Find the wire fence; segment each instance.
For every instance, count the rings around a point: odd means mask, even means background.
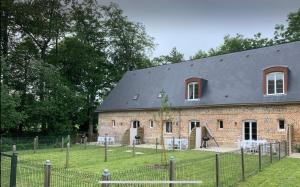
[[[10,184],[11,167],[11,155],[2,154],[1,152],[1,165],[0,184],[1,184],[0,186],[9,186]]]
[[[17,186],[25,187],[29,186],[36,187],[42,186],[49,187],[95,187],[104,186],[107,184],[101,184],[101,181],[112,181],[118,184],[109,184],[109,186],[170,186],[166,181],[185,181],[185,184],[174,184],[181,186],[196,186],[200,183],[192,183],[202,181],[201,186],[235,186],[238,182],[258,173],[271,164],[278,161],[286,156],[287,150],[287,143],[277,143],[263,144],[254,149],[248,150],[243,148],[234,151],[223,153],[210,154],[191,159],[178,160],[171,158],[167,164],[162,164],[162,162],[153,163],[138,167],[126,169],[124,168],[110,172],[102,173],[83,172],[65,167],[61,165],[51,164],[42,160],[36,160],[18,159],[16,174],[16,182]],[[6,154],[1,154],[1,186],[10,186],[11,172],[11,157]],[[164,183],[134,183],[139,181],[160,181]],[[117,181],[130,181],[135,184],[124,184]]]
[[[45,149],[60,148],[66,146],[67,143],[75,143],[76,140],[69,135],[64,136],[60,137],[54,136],[45,136],[25,137],[1,137],[0,141],[1,145],[1,152],[7,152],[12,151],[12,148],[14,144],[17,148],[17,150],[32,150]]]

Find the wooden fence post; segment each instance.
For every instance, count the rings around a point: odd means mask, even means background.
[[[71,146],[71,142],[70,135],[67,136],[68,142]]]
[[[292,125],[289,125],[288,128],[288,154],[289,156],[292,152]]]
[[[15,143],[12,147],[13,154],[14,153],[16,153],[17,149]]]
[[[175,172],[176,167],[175,162],[175,158],[172,156],[171,155],[169,162],[169,180],[171,181],[175,181],[176,171]],[[169,187],[174,187],[174,185],[175,184],[171,183],[170,182]]]
[[[84,140],[85,150],[87,147],[87,137],[85,135]]]
[[[44,165],[44,187],[50,187],[51,171],[51,164],[50,160],[46,160],[45,164]]]
[[[219,153],[216,154],[216,160],[215,158],[216,165],[215,163],[216,167],[216,187],[219,187],[220,185],[220,172],[219,157]]]
[[[284,142],[285,150],[285,158],[288,154],[288,152],[287,141]]]
[[[158,151],[158,138],[156,138],[156,154]]]
[[[34,138],[33,147],[34,145],[34,153],[36,153],[37,143],[37,138]]]
[[[10,178],[10,187],[16,187],[16,183],[17,167],[17,153],[15,152],[13,152],[11,159],[11,163]]]
[[[70,147],[70,143],[67,143],[66,157],[65,169],[66,168],[70,167],[69,166],[69,158],[70,160],[69,156],[70,158],[69,151]]]
[[[39,138],[40,137],[36,136],[36,149],[40,148],[39,147]]]
[[[174,151],[175,149],[175,138],[174,136],[172,140],[173,148],[172,150]]]
[[[64,147],[64,137],[62,137],[61,144],[61,151],[63,151]]]
[[[271,165],[273,161],[273,152],[272,143],[270,143],[270,161]]]
[[[108,170],[109,169],[105,169],[102,175],[102,181],[110,181],[110,174]],[[105,183],[102,183],[102,187],[109,187],[109,184]]]
[[[104,157],[104,161],[107,162],[107,152],[108,146],[107,139],[107,135],[105,135],[105,143],[104,141],[105,146],[104,144],[105,148],[104,155],[105,153]]]
[[[262,157],[261,148],[261,144],[259,144],[258,149],[259,163],[259,171],[263,170],[262,169]]]
[[[281,157],[281,144],[282,143],[278,142],[278,158],[280,161]]]
[[[245,179],[245,167],[244,163],[245,165],[244,158],[244,150],[242,146],[241,151],[241,163],[242,177],[242,181],[246,180]]]
[[[133,141],[132,150],[133,154],[133,158],[135,155],[135,143],[136,143],[134,139]]]

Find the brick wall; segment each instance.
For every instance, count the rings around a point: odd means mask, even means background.
[[[165,137],[174,137],[189,138],[189,131],[188,129],[190,120],[199,120],[201,125],[206,124],[209,128],[217,141],[220,145],[231,146],[237,146],[237,141],[243,139],[243,122],[247,120],[253,120],[257,122],[258,134],[258,139],[277,140],[286,140],[287,135],[286,130],[278,130],[278,119],[285,119],[285,129],[289,123],[293,125],[293,143],[300,143],[300,107],[299,103],[294,105],[278,105],[256,106],[237,106],[217,107],[186,109],[176,109],[171,112],[171,119],[173,123],[173,134],[164,134]],[[127,129],[130,128],[130,125],[133,120],[139,120],[141,125],[144,129],[144,143],[154,143],[156,138],[160,139],[161,125],[158,119],[158,111],[127,111],[125,112],[115,112],[99,113],[98,123],[99,125],[99,134],[102,135],[107,134],[119,137],[122,137]],[[224,124],[224,129],[219,129],[218,124],[218,120],[223,120]],[[150,120],[154,120],[154,127],[150,129]],[[112,120],[115,120],[116,126],[112,127]]]

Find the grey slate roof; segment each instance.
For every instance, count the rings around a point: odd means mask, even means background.
[[[160,98],[156,97],[163,88],[169,97],[169,101],[173,107],[198,107],[205,106],[261,104],[276,103],[289,103],[300,102],[300,41],[290,43],[228,54],[195,60],[149,68],[127,72],[98,108],[95,112],[100,112],[130,110],[151,109],[159,108],[161,103]],[[289,85],[287,94],[280,96],[264,96],[262,88],[263,70],[268,67],[277,65],[286,66],[289,68]],[[199,77],[207,80],[206,88],[200,101],[185,101],[185,80],[191,77]],[[140,94],[137,100],[132,100],[136,94]]]

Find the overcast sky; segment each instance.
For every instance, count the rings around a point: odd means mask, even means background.
[[[116,2],[124,12],[128,19],[135,22],[139,22],[145,25],[147,33],[154,38],[157,45],[155,50],[151,56],[156,56],[168,54],[175,45],[178,50],[184,53],[186,60],[200,49],[207,51],[209,49],[217,46],[223,42],[223,37],[227,34],[233,35],[239,33],[247,37],[252,37],[256,32],[261,32],[264,37],[272,37],[274,32],[274,26],[279,23],[286,23],[287,13],[295,11],[300,7],[300,0],[103,0]]]

